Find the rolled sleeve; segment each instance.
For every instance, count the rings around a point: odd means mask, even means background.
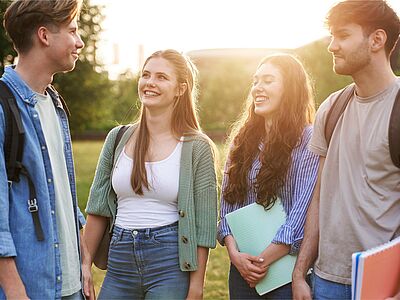
[[[231,235],[231,231],[227,222],[225,218],[221,219],[218,225],[217,234],[217,238],[219,243],[223,246],[225,245],[224,243],[224,239],[227,235]]]
[[[317,177],[319,157],[306,148],[311,136],[313,128],[309,127],[304,132],[302,143],[299,148],[296,149],[296,153],[294,153],[292,166],[295,170],[290,174],[294,174],[294,178],[288,178],[292,186],[292,199],[290,207],[287,211],[288,216],[285,222],[279,229],[272,242],[276,244],[284,244],[291,245],[290,254],[295,254],[299,251],[300,245],[304,235],[304,228],[306,216],[309,204],[311,200]]]
[[[272,242],[272,243],[277,244],[283,244],[290,245],[291,247],[289,254],[292,255],[297,254],[299,251],[302,239],[302,237],[296,239],[295,234],[296,236],[295,230],[291,227],[286,225],[282,225],[284,226],[281,226],[274,238]]]
[[[0,257],[13,257],[17,256],[16,250],[13,239],[10,232],[0,232]]]

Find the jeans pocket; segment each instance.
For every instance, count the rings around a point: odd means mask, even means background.
[[[158,231],[154,233],[153,232],[152,240],[153,240],[155,244],[162,245],[178,245],[178,230],[173,228],[167,228],[169,229]]]
[[[118,242],[121,238],[122,234],[118,232],[114,231],[113,230],[112,236],[110,242],[110,246],[114,246],[118,244]]]

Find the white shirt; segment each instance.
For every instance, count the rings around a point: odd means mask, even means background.
[[[178,200],[179,178],[180,163],[182,148],[182,142],[179,142],[171,154],[166,158],[160,161],[154,162],[145,162],[145,167],[149,184],[149,190],[143,187],[143,197],[133,192],[130,179],[132,171],[133,161],[125,152],[125,146],[118,159],[112,177],[112,185],[117,196],[118,206],[115,224],[120,227],[128,229],[135,229],[152,228],[167,225],[178,221],[178,210],[177,206]]]
[[[80,265],[78,251],[78,247],[73,208],[73,204],[66,163],[64,152],[64,142],[60,122],[50,95],[36,94],[37,104],[34,106],[38,113],[46,142],[48,154],[50,158],[55,195],[55,210],[59,242],[58,246],[60,251],[60,255],[62,271],[62,296],[67,296],[77,292],[81,289],[80,274]]]

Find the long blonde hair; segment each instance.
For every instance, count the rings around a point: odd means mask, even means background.
[[[173,67],[176,73],[178,84],[185,83],[187,87],[184,93],[180,96],[176,97],[172,115],[171,128],[173,134],[178,139],[182,136],[196,134],[201,132],[197,114],[197,76],[198,72],[195,66],[188,57],[181,54],[175,50],[170,49],[155,52],[147,58],[143,66],[142,71],[148,62],[154,58],[162,58],[167,60]],[[146,112],[142,104],[137,124],[136,137],[133,154],[135,161],[133,165],[131,177],[131,184],[133,189],[136,194],[143,195],[143,187],[149,190],[149,184],[147,178],[145,166],[145,158],[148,150],[150,138],[148,129],[146,123]]]

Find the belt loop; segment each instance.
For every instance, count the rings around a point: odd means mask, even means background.
[[[146,228],[145,233],[145,238],[149,239],[148,238],[150,237],[151,229],[152,228]]]

